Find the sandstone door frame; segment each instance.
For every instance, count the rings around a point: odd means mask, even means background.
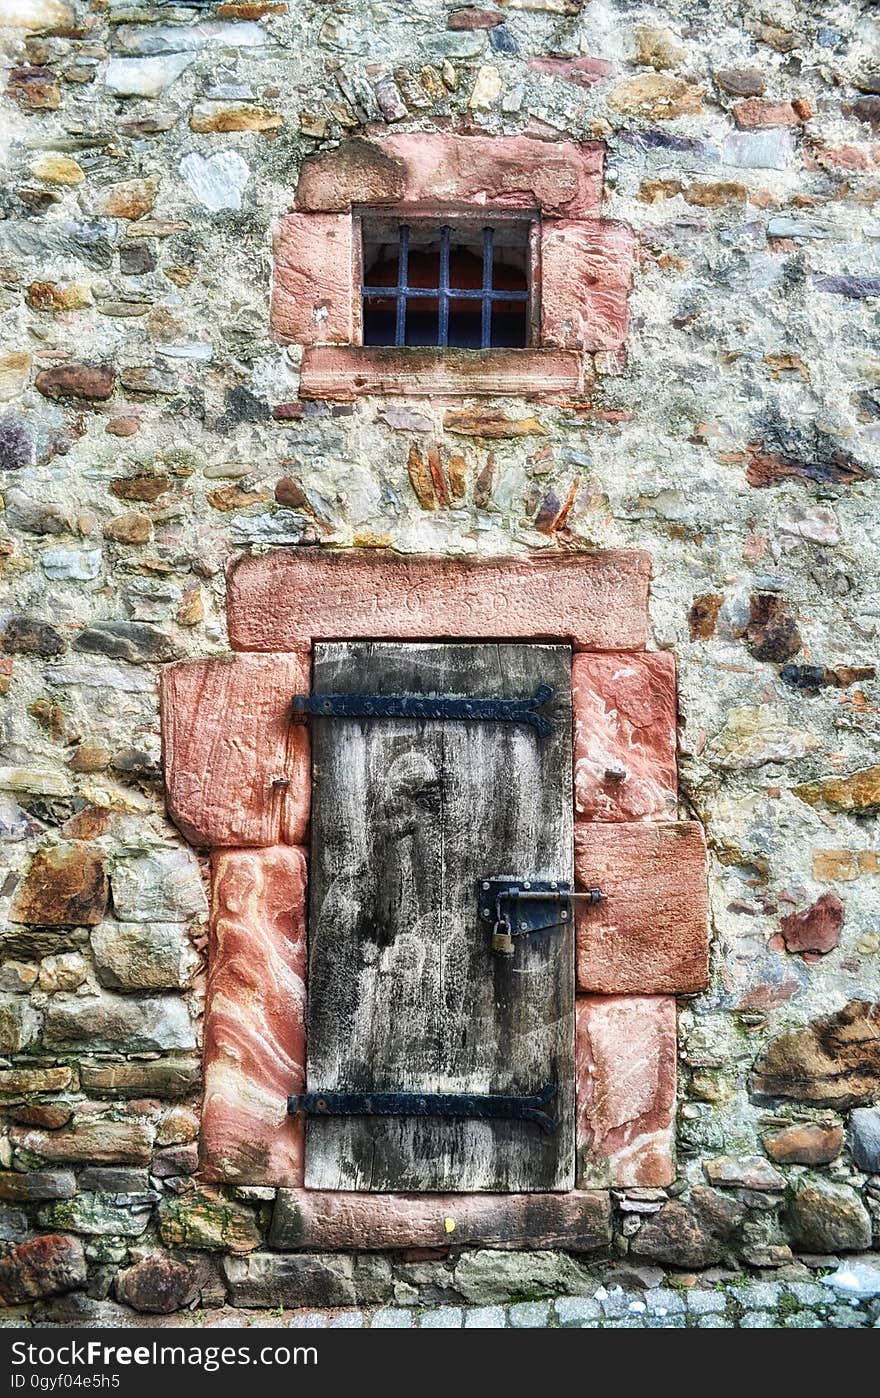
[[[286,1113],[287,1096],[304,1087],[307,911],[307,836],[311,778],[307,729],[290,721],[290,698],[310,685],[311,642],[316,639],[544,640],[572,646],[575,747],[575,866],[577,884],[603,883],[611,894],[605,906],[577,917],[578,1187],[661,1185],[672,1181],[676,995],[701,990],[708,980],[705,845],[700,825],[675,819],[666,795],[674,772],[675,666],[670,653],[646,651],[649,557],[624,550],[479,561],[300,548],[237,559],[230,568],[228,608],[233,654],[167,666],[162,683],[163,746],[169,814],[193,845],[211,849],[212,918],[205,1028],[205,1094],[201,1140],[203,1179],[303,1189],[303,1124]],[[635,1119],[601,1113],[599,1097],[628,1076],[626,1066],[647,1033],[650,1057],[663,1064],[664,1081]],[[610,779],[602,765],[616,742],[627,750],[633,781]],[[622,791],[632,786],[637,812],[621,805]]]

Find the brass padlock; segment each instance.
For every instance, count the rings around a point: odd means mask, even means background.
[[[509,921],[503,920],[496,921],[493,929],[492,944],[493,953],[509,956],[514,956],[514,944]]]

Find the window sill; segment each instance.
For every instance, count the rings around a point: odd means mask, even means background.
[[[540,396],[557,392],[580,392],[584,383],[584,356],[576,351],[552,349],[512,349],[472,350],[345,346],[308,346],[302,355],[300,397],[306,399],[351,398],[362,395],[449,396],[491,395]]]

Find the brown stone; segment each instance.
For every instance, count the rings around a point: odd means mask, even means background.
[[[746,477],[750,485],[756,488],[766,488],[779,482],[791,479],[808,481],[816,483],[851,484],[860,480],[870,479],[870,473],[858,463],[839,453],[828,459],[815,461],[805,461],[766,451],[759,445],[749,449]]]
[[[284,125],[284,118],[279,112],[248,102],[211,102],[199,102],[193,107],[190,118],[190,128],[197,133],[223,133],[247,131],[260,132],[275,130]]]
[[[303,1176],[303,1120],[287,1114],[287,1096],[302,1090],[305,1072],[306,950],[306,858],[301,849],[279,847],[260,851],[237,850],[214,854],[211,940],[205,1019],[205,1085],[200,1146],[205,1178],[243,1184],[300,1186]]]
[[[81,309],[91,304],[91,294],[88,286],[77,283],[69,283],[61,285],[48,281],[35,281],[29,285],[26,296],[27,304],[33,309],[43,312],[57,312]]]
[[[636,75],[625,80],[612,89],[607,99],[609,108],[622,114],[639,116],[653,120],[669,120],[700,113],[703,107],[704,89],[673,77],[658,73]]]
[[[708,639],[714,634],[718,615],[724,599],[722,594],[704,594],[694,598],[688,616],[689,633],[692,640],[699,639]]]
[[[107,911],[108,883],[103,860],[97,851],[85,843],[51,846],[38,851],[25,878],[17,890],[10,911],[11,921],[30,925],[52,927],[97,925]]]
[[[494,10],[471,8],[452,11],[447,17],[447,29],[454,31],[469,31],[485,29],[490,29],[504,22],[505,17],[502,12]]]
[[[579,1187],[607,1185],[661,1187],[674,1181],[674,1120],[676,1081],[676,1009],[673,997],[629,996],[579,996],[576,1003],[577,1115],[577,1182]]]
[[[579,819],[620,822],[673,819],[677,811],[676,724],[677,707],[674,657],[667,652],[575,656],[572,669],[575,810]]]
[[[668,27],[645,24],[641,24],[636,27],[636,54],[635,61],[642,66],[649,66],[657,70],[664,70],[673,68],[686,60],[687,52],[678,37]]]
[[[0,1199],[5,1202],[22,1203],[43,1202],[74,1197],[77,1191],[77,1181],[73,1171],[67,1170],[37,1171],[24,1171],[11,1170],[0,1172]]]
[[[143,1165],[150,1162],[155,1131],[151,1125],[135,1120],[115,1121],[110,1119],[78,1116],[71,1127],[58,1130],[31,1129],[17,1126],[10,1129],[10,1139],[17,1150],[55,1162],[92,1162]]]
[[[607,1192],[575,1190],[559,1194],[426,1194],[416,1195],[348,1193],[299,1189],[279,1190],[269,1236],[270,1246],[280,1249],[375,1250],[412,1248],[479,1247],[503,1250],[529,1248],[592,1251],[609,1243],[611,1231],[610,1202]]]
[[[196,1056],[171,1056],[164,1058],[142,1061],[123,1061],[115,1063],[80,1063],[80,1075],[83,1091],[103,1097],[136,1098],[145,1096],[172,1099],[185,1098],[198,1091],[201,1083],[201,1062]]]
[[[697,182],[690,185],[684,190],[684,198],[687,203],[694,206],[711,208],[732,205],[742,206],[746,203],[748,192],[746,186],[738,182],[728,181],[717,181],[715,182]]]
[[[880,764],[839,777],[829,777],[795,787],[794,794],[811,806],[824,808],[834,811],[862,814],[872,814],[880,810]]]
[[[704,1171],[710,1183],[721,1188],[742,1188],[755,1191],[782,1191],[786,1185],[786,1178],[761,1156],[728,1156],[715,1157],[704,1162]]]
[[[534,416],[514,418],[499,410],[450,410],[445,413],[443,422],[444,430],[453,434],[472,437],[483,440],[505,440],[534,435],[544,435],[546,430]]]
[[[617,72],[616,66],[606,60],[586,55],[575,58],[533,57],[528,58],[528,67],[532,70],[588,89],[607,80]]]
[[[111,494],[120,499],[149,503],[153,503],[170,489],[170,482],[166,476],[150,473],[137,473],[131,476],[119,478],[111,482],[109,488]]]
[[[67,648],[66,641],[51,624],[24,615],[12,615],[8,620],[0,638],[3,648],[12,654],[32,654],[47,658],[63,654]]]
[[[577,217],[595,211],[600,204],[603,150],[600,142],[545,141],[525,136],[465,136],[422,131],[374,139],[348,138],[333,150],[307,157],[302,167],[296,195],[297,210],[345,214],[356,204],[423,203],[431,205],[485,204],[492,207],[519,209],[534,202],[546,217]]]
[[[88,774],[106,770],[108,766],[112,755],[109,750],[98,743],[91,741],[81,743],[71,758],[69,765],[73,771],[84,774]]]
[[[190,1263],[177,1260],[164,1251],[154,1251],[117,1275],[115,1289],[118,1300],[140,1312],[167,1315],[191,1305],[199,1295],[199,1274]]]
[[[705,988],[708,978],[708,908],[705,840],[702,828],[697,822],[606,824],[591,821],[575,826],[575,869],[578,888],[600,887],[603,897],[598,906],[577,905],[577,988],[602,994],[688,994]]]
[[[94,211],[105,216],[133,220],[139,219],[152,210],[155,202],[159,181],[157,177],[150,177],[146,179],[135,178],[117,183],[105,190],[99,191]]]
[[[22,1067],[0,1070],[0,1095],[7,1097],[16,1097],[32,1093],[61,1091],[69,1087],[73,1080],[72,1068],[66,1066],[43,1068],[26,1068]]]
[[[409,479],[414,493],[422,508],[433,510],[436,506],[434,488],[426,457],[417,443],[413,442],[410,447],[408,455],[407,468]]]
[[[159,1230],[163,1242],[169,1246],[238,1253],[248,1252],[260,1245],[262,1235],[253,1210],[215,1190],[205,1189],[176,1198],[166,1196],[162,1201],[159,1214]]]
[[[798,1181],[788,1201],[786,1220],[791,1239],[796,1248],[809,1253],[824,1254],[865,1250],[871,1247],[872,1237],[871,1217],[855,1190],[847,1185],[832,1182],[822,1177],[805,1177]]]
[[[766,85],[764,74],[760,69],[752,67],[740,69],[726,69],[715,71],[714,80],[723,91],[733,96],[742,97],[751,97],[763,95]]]
[[[789,101],[774,101],[753,97],[735,104],[733,110],[735,125],[741,129],[765,129],[769,128],[801,125],[804,118],[796,105]]]
[[[802,642],[796,622],[783,598],[774,593],[755,593],[750,596],[750,614],[745,636],[747,649],[755,659],[780,663],[789,659],[801,649]]]
[[[86,1285],[87,1270],[82,1244],[72,1236],[60,1234],[45,1234],[23,1243],[0,1260],[0,1302],[6,1305],[24,1304],[29,1301],[66,1292]]]
[[[813,877],[821,882],[851,881],[868,874],[880,874],[880,852],[872,850],[841,850],[813,850],[812,867]]]
[[[115,371],[109,366],[78,363],[70,363],[39,371],[35,381],[36,389],[46,397],[53,400],[71,399],[89,401],[104,401],[110,398],[114,390],[116,377]]]
[[[607,549],[587,553],[532,556],[529,560],[488,558],[473,562],[457,559],[391,555],[375,550],[337,552],[308,549],[272,552],[261,557],[242,557],[231,567],[228,583],[228,624],[232,646],[244,651],[295,650],[321,637],[425,639],[448,638],[493,639],[570,638],[576,649],[639,649],[644,645],[649,558],[643,553]]]
[[[757,1100],[782,1098],[841,1108],[869,1104],[880,1095],[880,1004],[853,999],[836,1013],[815,1019],[807,1027],[791,1031],[773,1039],[756,1061],[750,1085],[752,1094]]]
[[[684,1268],[704,1268],[719,1263],[745,1214],[745,1209],[734,1200],[708,1187],[700,1187],[692,1190],[688,1201],[671,1200],[656,1214],[648,1217],[630,1243],[630,1252],[633,1257],[647,1258],[669,1266]]]
[[[166,799],[170,816],[189,842],[197,846],[246,846],[302,843],[307,825],[310,795],[308,726],[290,721],[293,694],[310,692],[310,670],[307,656],[301,653],[269,656],[234,655],[167,666],[160,681]]]
[[[781,919],[781,929],[786,948],[790,952],[827,953],[838,945],[844,920],[844,906],[835,892],[827,892],[807,909],[802,912],[788,914]]]
[[[56,110],[61,106],[60,87],[50,67],[22,66],[10,69],[7,91],[24,109],[29,111]]]
[[[143,545],[152,539],[152,524],[149,517],[136,511],[129,511],[112,519],[104,526],[103,533],[105,538],[113,542],[132,545]]]
[[[840,1125],[831,1123],[805,1123],[794,1125],[763,1135],[762,1144],[769,1157],[777,1163],[788,1164],[820,1165],[829,1163],[839,1156],[843,1148],[845,1138],[843,1129]]]

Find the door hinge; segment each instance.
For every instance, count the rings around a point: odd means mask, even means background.
[[[564,927],[572,918],[571,900],[580,899],[591,905],[599,904],[603,896],[601,890],[597,888],[574,892],[567,881],[530,879],[514,876],[494,876],[477,880],[479,915],[482,923],[492,922],[492,950],[498,954],[510,956],[514,954],[514,937]]]
[[[555,1084],[549,1083],[532,1095],[488,1095],[461,1093],[374,1092],[306,1092],[288,1097],[288,1113],[318,1117],[363,1115],[394,1116],[426,1116],[468,1119],[506,1119],[532,1122],[548,1135],[557,1131],[558,1122],[546,1109],[557,1093]]]
[[[542,683],[531,698],[520,699],[409,695],[315,694],[294,696],[292,703],[294,715],[327,718],[357,718],[380,719],[398,718],[422,720],[490,721],[526,724],[534,728],[542,738],[548,736],[552,730],[552,721],[538,710],[554,696],[554,687]]]

